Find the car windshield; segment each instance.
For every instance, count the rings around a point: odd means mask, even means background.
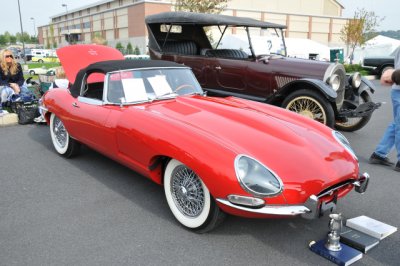
[[[224,28],[214,26],[203,28],[207,32],[207,36],[210,42],[215,49],[235,49],[244,51],[249,55],[251,55],[250,45],[247,33],[245,27],[228,27],[224,32]],[[255,55],[267,55],[272,54],[285,55],[285,46],[282,39],[281,32],[279,29],[270,28],[266,29],[256,28],[249,28],[251,42]]]
[[[202,94],[203,92],[199,84],[190,69],[182,68],[159,68],[157,69],[126,70],[110,73],[107,76],[108,81],[107,100],[112,103],[137,103],[174,98],[180,95]]]

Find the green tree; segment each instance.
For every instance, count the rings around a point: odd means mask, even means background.
[[[0,37],[0,46],[4,46],[8,43],[6,39],[5,35],[1,34]]]
[[[10,35],[10,39],[9,43],[12,44],[16,44],[17,40],[17,37],[13,35]]]
[[[11,35],[7,30],[4,34],[6,41],[6,43],[11,43]]]
[[[196,0],[176,0],[174,6],[176,11],[185,11],[203,13],[213,13],[218,14],[226,8],[227,2],[230,0],[204,0],[200,1]]]
[[[349,20],[346,25],[342,28],[340,36],[341,40],[345,42],[349,50],[351,51],[350,54],[353,54],[356,46],[360,46],[364,44],[368,39],[372,38],[377,35],[376,33],[376,29],[379,25],[379,24],[384,18],[380,19],[373,11],[367,11],[363,8],[361,9],[357,9],[352,19]]]
[[[127,45],[126,49],[126,53],[129,54],[133,54],[133,48],[131,43],[129,42]]]
[[[135,49],[133,53],[135,55],[140,55],[140,50],[138,46],[135,46]]]
[[[119,50],[120,52],[124,54],[124,50],[125,50],[123,46],[119,41],[118,43],[117,43],[115,48]]]

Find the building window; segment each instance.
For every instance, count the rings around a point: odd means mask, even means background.
[[[111,3],[109,1],[107,4],[107,9],[110,9],[111,7]]]
[[[79,11],[79,16],[82,16],[82,11]]]
[[[123,0],[119,0],[119,6],[122,6],[123,4]]]
[[[99,13],[100,9],[100,5],[99,4],[96,8],[96,9]]]
[[[87,8],[87,14],[90,14],[90,8]]]

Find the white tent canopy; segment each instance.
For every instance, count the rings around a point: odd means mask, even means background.
[[[396,48],[400,46],[400,40],[395,39],[385,36],[379,35],[367,41],[362,47],[357,47],[354,52],[353,63],[357,64],[362,62],[365,57],[376,57],[389,56]]]

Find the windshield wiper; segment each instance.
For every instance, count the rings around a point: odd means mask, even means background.
[[[167,92],[161,95],[155,97],[154,100],[158,100],[167,98],[169,98],[165,96],[178,96],[178,94],[174,91],[169,91],[171,92]]]

